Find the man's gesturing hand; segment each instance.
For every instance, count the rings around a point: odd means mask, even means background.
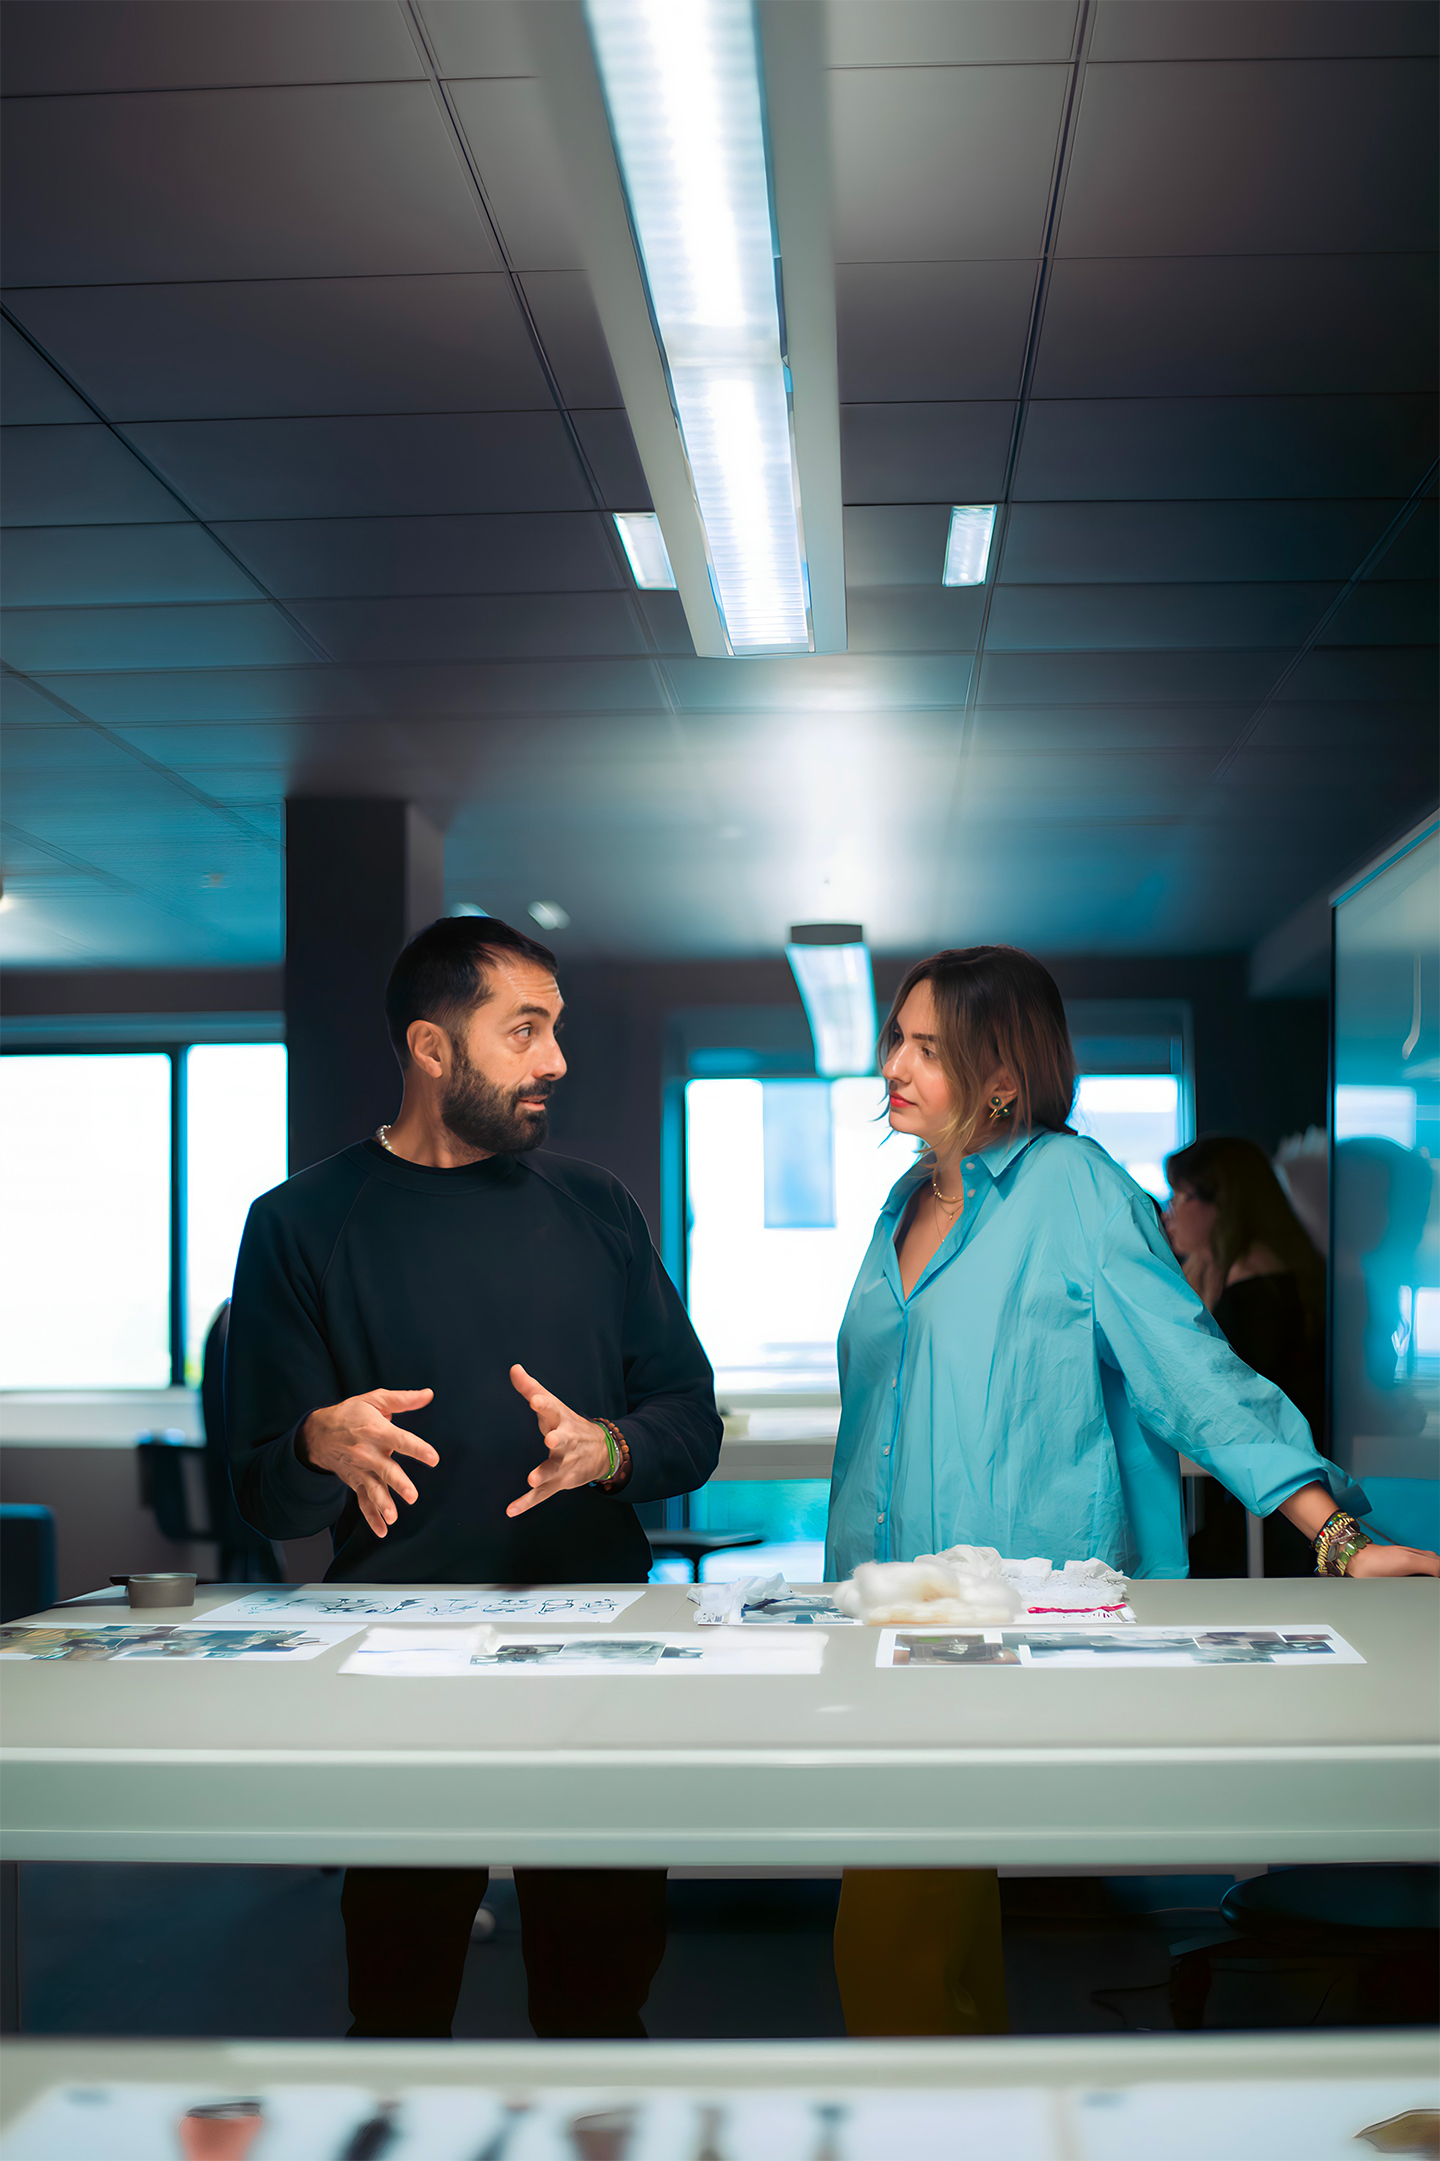
[[[311,1468],[335,1474],[355,1493],[364,1519],[376,1536],[383,1539],[398,1513],[392,1494],[411,1504],[419,1497],[416,1488],[394,1457],[401,1453],[433,1467],[439,1462],[435,1448],[390,1422],[394,1414],[421,1409],[432,1400],[432,1389],[394,1390],[379,1388],[309,1414],[296,1441],[299,1455]]]
[[[602,1427],[579,1416],[528,1374],[518,1363],[510,1369],[510,1381],[535,1412],[550,1458],[529,1473],[529,1493],[510,1504],[505,1513],[513,1519],[562,1490],[583,1486],[607,1473],[611,1453]]]

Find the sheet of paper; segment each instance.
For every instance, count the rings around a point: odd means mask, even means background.
[[[1080,1627],[1068,1622],[1050,1628],[1031,1625],[965,1630],[958,1628],[889,1628],[881,1630],[876,1662],[879,1667],[947,1667],[969,1665],[1100,1670],[1265,1665],[1289,1671],[1367,1662],[1333,1628],[1318,1623],[1300,1627],[1248,1624],[1202,1627],[1168,1626]]]
[[[155,1625],[10,1625],[0,1628],[0,1659],[54,1660],[72,1662],[108,1662],[143,1659],[290,1662],[315,1658],[337,1643],[359,1632],[360,1624],[257,1628],[216,1627],[207,1620]]]
[[[351,2087],[260,2087],[229,2092],[171,2086],[98,2083],[47,2092],[6,2135],[4,2161],[154,2161],[163,2156],[252,2153],[255,2161],[328,2161],[361,2151],[386,2161],[571,2161],[574,2156],[628,2156],[630,2161],[673,2161],[711,2153],[752,2161],[814,2161],[823,2153],[853,2161],[999,2152],[1009,2161],[1058,2161],[1062,2150],[1049,2097],[1039,2090],[805,2090],[633,2091],[604,2087],[495,2092],[478,2085],[404,2089],[381,2098]],[[191,2112],[230,2104],[230,2121]]]
[[[587,1633],[563,1636],[487,1628],[469,1629],[373,1628],[343,1663],[341,1673],[398,1678],[436,1678],[485,1675],[565,1675],[743,1674],[756,1676],[820,1673],[827,1636],[823,1631],[787,1629],[768,1636],[752,1631],[601,1636]]]
[[[321,1584],[258,1587],[211,1613],[206,1620],[251,1624],[337,1620],[418,1622],[463,1625],[492,1622],[602,1625],[618,1617],[641,1597],[644,1586],[590,1592],[558,1590],[508,1591],[491,1587],[459,1585],[449,1589],[428,1590],[378,1584]]]
[[[1375,2155],[1416,2156],[1435,2153],[1440,2083],[1432,2079],[1356,2079],[1316,2076],[1311,2079],[1173,2082],[1104,2089],[1077,2095],[1078,2154],[1085,2161],[1115,2161],[1122,2155],[1163,2157],[1163,2161],[1267,2161],[1294,2155],[1317,2161],[1374,2161]]]

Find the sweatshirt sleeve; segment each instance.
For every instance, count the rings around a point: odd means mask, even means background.
[[[715,1404],[713,1372],[682,1303],[655,1250],[639,1206],[627,1193],[624,1198],[631,1251],[628,1267],[622,1347],[627,1412],[616,1420],[631,1450],[632,1474],[616,1497],[630,1503],[653,1501],[692,1491],[709,1480],[717,1464],[724,1427]]]
[[[263,1535],[277,1540],[306,1536],[328,1529],[341,1514],[347,1491],[340,1479],[306,1466],[295,1449],[298,1430],[312,1410],[338,1401],[344,1396],[319,1324],[318,1288],[291,1228],[265,1196],[250,1209],[238,1258],[225,1360],[226,1430],[236,1497],[242,1517]]]
[[[1291,1495],[1313,1481],[1327,1486],[1336,1502],[1357,1514],[1370,1510],[1364,1492],[1315,1449],[1307,1421],[1280,1390],[1240,1361],[1179,1269],[1149,1204],[1136,1196],[1122,1202],[1098,1236],[1094,1272],[1094,1311],[1101,1357],[1119,1372],[1128,1401],[1143,1426],[1153,1435],[1208,1470],[1255,1515],[1270,1515]]]

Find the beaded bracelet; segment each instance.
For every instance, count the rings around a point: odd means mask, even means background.
[[[611,1421],[595,1414],[592,1419],[601,1429],[605,1436],[608,1454],[607,1469],[603,1476],[589,1482],[603,1491],[611,1491],[628,1480],[630,1469],[630,1451],[623,1432]]]
[[[1325,1522],[1313,1542],[1316,1558],[1316,1571],[1318,1575],[1345,1576],[1355,1555],[1373,1542],[1347,1511],[1336,1509]]]

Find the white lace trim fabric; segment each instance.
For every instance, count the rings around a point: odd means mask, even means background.
[[[1118,1611],[1126,1605],[1126,1578],[1099,1558],[1066,1562],[1058,1571],[1047,1557],[1005,1560],[996,1549],[958,1545],[939,1554],[919,1556],[913,1563],[863,1563],[835,1595],[841,1610],[872,1626],[1003,1625],[1033,1613]]]

